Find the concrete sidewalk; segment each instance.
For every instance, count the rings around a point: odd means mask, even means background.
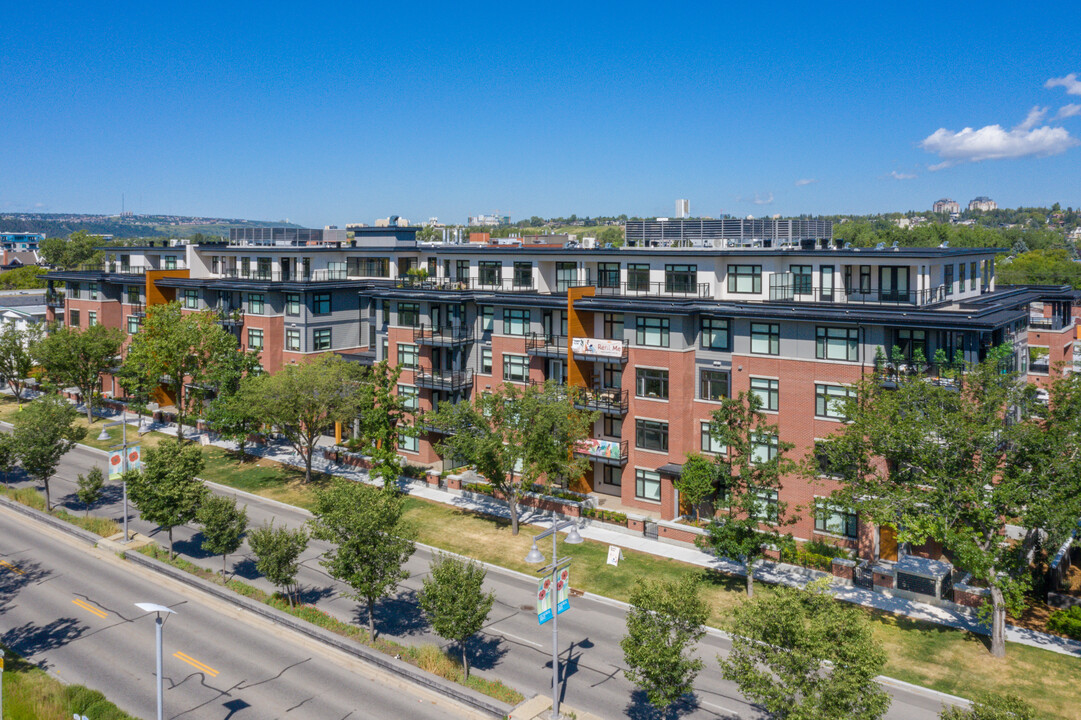
[[[745,565],[700,550],[616,531],[583,517],[580,532],[583,537],[602,543],[687,563],[737,576],[746,576]],[[860,588],[835,585],[831,585],[833,594],[839,599],[916,620],[924,621],[988,636],[991,629],[971,615],[926,603],[889,596]],[[455,492],[434,488],[423,482],[402,478],[399,483],[403,491],[414,496],[462,509],[509,519],[509,510],[504,502],[483,496],[465,497]],[[821,577],[833,577],[828,573],[779,562],[761,561],[756,568],[756,579],[767,583],[799,587]],[[1081,658],[1081,642],[1007,624],[1006,640]],[[246,446],[246,453],[303,469],[303,458],[285,443]],[[317,454],[312,463],[313,471],[371,484],[382,484],[373,479],[366,470],[332,462]],[[519,519],[522,524],[544,525],[551,523],[551,514],[520,507]],[[185,433],[187,439],[207,436],[209,444],[231,450],[237,450],[234,442],[214,439],[208,434],[189,427]],[[144,420],[143,428],[171,435],[176,435],[176,424],[152,423],[148,428]],[[121,413],[107,410],[99,414],[115,420]],[[318,446],[327,447],[334,445],[331,438],[323,437]],[[139,419],[129,412],[125,419],[134,425]]]

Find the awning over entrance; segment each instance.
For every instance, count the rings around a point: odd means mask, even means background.
[[[676,476],[681,476],[682,464],[672,463],[668,463],[658,468],[657,472],[663,475]]]

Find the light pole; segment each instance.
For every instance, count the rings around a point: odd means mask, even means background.
[[[557,522],[554,518],[552,526],[535,537],[531,548],[524,561],[531,564],[538,564],[544,562],[544,557],[537,547],[536,541],[552,536],[553,555],[551,564],[539,569],[538,573],[551,572],[553,581],[551,587],[553,593],[556,589],[556,579],[560,569],[570,563],[571,558],[558,559],[557,554],[557,539],[559,531],[567,529],[568,533],[565,542],[569,544],[579,544],[583,542],[578,530],[577,522],[572,520]],[[553,667],[552,688],[552,720],[560,720],[559,703],[558,611],[558,597],[552,604],[552,663]]]
[[[156,612],[156,646],[157,652],[156,659],[157,711],[156,720],[163,720],[163,644],[162,637],[164,621],[163,615],[176,614],[171,608],[162,605],[151,603],[135,603],[136,607],[147,613]]]
[[[113,446],[112,450],[121,447],[122,451],[121,474],[123,494],[123,542],[127,544],[130,540],[128,525],[128,516],[129,514],[126,475],[122,470],[126,470],[128,461],[127,454],[128,448],[126,415],[126,411],[121,410],[121,420],[115,422],[103,424],[101,431],[97,439],[104,442],[111,439],[107,431],[111,427],[119,425],[122,427],[122,442],[120,446]]]
[[[0,648],[0,718],[4,717],[3,716],[3,681],[4,659],[4,651]]]

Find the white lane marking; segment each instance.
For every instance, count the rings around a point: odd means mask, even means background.
[[[738,717],[739,713],[735,710],[730,709],[707,702],[699,700],[699,704],[704,706],[718,710],[727,714],[734,715]]]
[[[533,646],[537,648],[542,648],[542,645],[533,641],[511,634],[501,630],[496,630],[495,632],[500,635],[504,636],[507,638],[513,639]]]

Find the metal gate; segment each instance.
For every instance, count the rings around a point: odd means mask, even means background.
[[[649,539],[658,539],[659,535],[658,526],[656,522],[648,520],[644,521],[644,536]]]
[[[853,584],[857,587],[873,590],[873,571],[870,564],[865,561],[858,564],[853,570]]]

